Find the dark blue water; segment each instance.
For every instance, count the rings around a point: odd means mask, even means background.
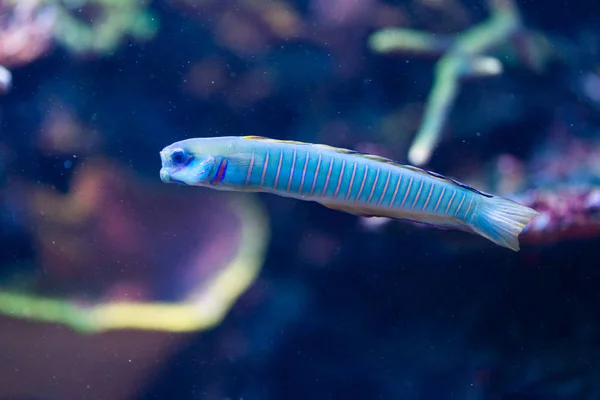
[[[269,240],[259,276],[215,328],[186,334],[138,330],[86,336],[59,322],[32,322],[3,311],[0,326],[7,344],[0,353],[0,371],[11,371],[11,384],[0,375],[0,398],[72,399],[73,388],[86,388],[88,399],[503,399],[600,399],[600,274],[598,266],[600,154],[600,70],[598,6],[580,1],[522,1],[517,2],[527,37],[543,59],[543,68],[533,69],[515,55],[514,36],[488,52],[505,64],[502,75],[462,81],[438,145],[426,168],[541,208],[544,220],[523,242],[517,254],[470,234],[417,227],[400,221],[370,228],[364,220],[311,203],[262,194],[256,196],[268,215]],[[466,30],[490,16],[486,1],[435,2],[324,0],[187,2],[154,0],[141,11],[156,22],[157,32],[149,39],[124,38],[110,50],[79,53],[56,38],[46,52],[27,59],[0,53],[0,63],[12,71],[12,87],[0,100],[0,288],[59,297],[71,292],[81,302],[135,292],[131,282],[141,276],[156,277],[143,294],[169,300],[185,298],[177,264],[199,249],[206,255],[219,246],[234,246],[237,228],[227,219],[198,220],[189,210],[210,206],[192,195],[209,189],[167,187],[159,181],[160,149],[176,141],[194,137],[255,135],[325,144],[380,154],[405,163],[435,77],[437,55],[376,53],[368,45],[368,37],[379,28],[399,26],[442,35]],[[57,207],[44,194],[72,196],[84,175],[87,193],[103,193],[101,202],[112,205],[101,213],[75,212],[78,201]],[[192,243],[167,254],[160,236],[168,225],[182,241],[204,223],[207,227],[197,248]],[[117,169],[105,186],[81,171],[98,160]],[[68,13],[86,23],[103,15],[92,0]],[[0,45],[7,36],[14,9],[0,1]],[[191,199],[174,205],[160,196],[169,191]],[[104,292],[109,282],[123,283],[110,295]],[[207,215],[220,214],[213,200]]]

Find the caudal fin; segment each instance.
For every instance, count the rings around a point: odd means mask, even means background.
[[[481,197],[475,210],[469,221],[470,228],[475,232],[501,246],[506,247],[515,251],[519,251],[519,235],[530,221],[540,213],[533,209],[504,198],[498,197]]]

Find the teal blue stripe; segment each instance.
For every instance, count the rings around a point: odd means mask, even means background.
[[[290,189],[290,193],[298,195],[299,193],[302,175],[302,172],[304,168],[305,163],[307,159],[307,150],[300,148],[297,148],[296,159],[292,181]],[[293,148],[290,157],[294,158],[293,157]],[[309,168],[307,165],[307,171]],[[303,187],[303,192],[305,189]],[[287,189],[287,182],[286,187]]]
[[[303,150],[302,164],[299,165],[298,168],[299,169],[296,180],[297,181],[296,188],[297,186],[296,193],[303,195],[309,195],[315,177],[319,156],[315,151],[309,151],[307,152]],[[302,182],[302,174],[304,170],[305,164],[306,168],[304,175],[304,180],[303,185]],[[302,184],[302,192],[298,192],[301,184]],[[308,156],[308,165],[306,162]],[[321,169],[323,163],[321,160]],[[316,187],[315,190],[316,193]]]
[[[327,157],[321,156],[321,161],[319,171],[317,173],[317,166],[319,163],[319,153],[309,148],[300,150],[302,153],[302,163],[298,163],[298,172],[295,179],[295,193],[302,195],[309,195],[315,179],[315,175],[317,174],[317,180],[313,192],[313,196],[320,194],[320,184],[322,172],[325,165],[325,161],[327,161]],[[304,171],[304,181],[301,179]],[[302,189],[300,193],[300,185],[302,185]],[[307,157],[308,159],[308,163],[306,163]],[[306,170],[304,168],[306,164]]]
[[[369,168],[367,164],[363,162],[361,162],[358,167],[355,179],[355,183],[352,194],[349,200],[353,202],[358,199],[364,195],[366,185],[367,185],[369,169],[370,171],[373,168]],[[366,176],[364,175],[366,171]],[[360,190],[362,186],[362,191]]]
[[[379,167],[371,165],[369,165],[369,170],[365,182],[364,187],[359,199],[358,198],[358,203],[362,205],[368,205],[367,201],[371,194],[373,187],[378,185],[381,178],[381,171],[377,184],[375,183],[375,179],[377,175],[377,171]],[[373,193],[373,197],[371,199],[371,203],[375,197],[375,193]]]
[[[309,152],[309,161],[306,170],[305,179],[302,191],[303,195],[308,195],[313,185],[314,180],[317,173],[317,166],[319,163],[319,155],[317,151],[313,150]],[[318,193],[319,185],[319,178],[321,175],[326,157],[321,156],[321,164],[318,172],[317,179],[317,183],[313,192],[313,196]]]
[[[395,202],[396,206],[404,209],[410,207],[411,201],[411,192],[414,192],[415,188],[415,183],[419,184],[411,173],[403,172],[403,178],[399,192]]]
[[[398,173],[399,180],[401,178],[400,185],[397,194],[395,198],[392,197],[393,203],[391,208],[399,208],[401,205],[409,186],[411,174],[406,172],[407,171],[400,170]],[[399,181],[395,181],[394,191],[398,182]],[[414,183],[410,185],[411,190],[413,189]],[[408,203],[409,199],[408,198],[404,204]],[[393,191],[392,194],[393,196]]]
[[[320,178],[324,164],[328,159],[321,154],[321,164],[319,169],[318,174],[316,168],[319,162],[319,154],[313,150],[309,154],[309,162],[307,166],[304,185],[303,186],[303,194],[308,195],[310,192],[314,182],[315,175],[317,179],[317,183],[313,191],[313,196],[318,193],[319,188],[319,184]]]
[[[378,180],[370,202],[367,204],[370,206],[376,206],[383,193],[383,189],[388,176],[388,169],[384,166],[380,167],[380,172]],[[391,175],[390,178],[391,181]],[[370,196],[370,191],[369,194]]]
[[[423,181],[423,177],[419,175],[415,174],[410,174],[413,178],[411,186],[405,203],[404,204],[403,209],[408,210],[412,208],[414,202],[420,186]]]
[[[343,161],[345,161],[345,165],[343,175],[341,175],[341,162],[340,167],[337,171],[336,175],[331,177],[332,181],[331,184],[332,188],[331,192],[334,196],[339,184],[339,190],[336,198],[338,202],[339,201],[343,201],[350,188],[349,184],[352,173],[355,163],[351,158],[344,156],[339,158]],[[340,181],[340,176],[342,177]]]
[[[468,202],[467,195],[467,191],[461,188],[457,188],[456,191],[457,193],[452,202],[447,212],[448,217],[449,216],[454,216],[459,210],[460,206],[460,210],[464,210],[464,205],[467,200]]]
[[[431,178],[425,178],[424,176],[423,181],[423,186],[421,190],[420,195],[415,204],[413,210],[418,211],[422,211],[423,208],[426,202],[432,185]],[[431,197],[430,200],[431,202]]]
[[[389,167],[383,166],[380,174],[376,189],[370,204],[376,206],[380,199],[381,199],[386,182],[388,175],[388,171],[391,174]],[[387,191],[389,191],[392,184],[392,175],[390,175],[390,180],[388,184],[388,188]],[[381,201],[381,206],[385,206],[385,199]],[[393,191],[393,186],[392,189]]]
[[[277,167],[279,159],[280,149],[274,146],[269,146],[269,149],[267,151],[269,155],[269,161],[267,165],[267,171],[263,183],[263,189],[272,189],[274,184]]]
[[[307,194],[309,194],[314,185],[312,196],[319,196],[322,190],[330,164],[331,158],[322,153],[321,152],[320,163],[318,174],[316,169],[319,164],[319,152],[315,152],[310,155],[314,160],[314,168],[311,172],[307,187]],[[316,184],[315,181],[315,173],[316,175]]]
[[[453,204],[460,192],[459,188],[453,185],[447,183],[443,183],[439,185],[442,186],[446,189],[443,194],[441,199],[440,204],[435,214],[444,215],[449,215],[450,211],[449,209],[447,214],[446,211],[451,198],[453,203]],[[453,194],[454,198],[452,199]]]
[[[357,178],[359,169],[358,164],[354,159],[347,160],[344,175],[339,193],[336,199],[345,201],[346,198],[349,192],[350,193],[349,202],[352,197],[352,190],[354,190],[354,194],[356,194],[356,182]],[[352,177],[353,171],[355,176],[354,181],[351,188],[350,183]],[[356,172],[355,169],[355,164],[356,166]]]
[[[383,207],[394,207],[396,202],[390,206],[390,204],[392,201],[394,192],[396,188],[401,175],[400,174],[398,169],[393,169],[391,173],[392,173],[388,187],[380,206]],[[398,196],[396,196],[396,200],[397,199]]]
[[[276,157],[272,160],[274,161],[273,178],[273,184],[272,189],[279,189],[284,190],[285,186],[282,182],[282,177],[284,173],[285,163],[287,158],[285,156],[286,151],[282,148],[275,150]],[[287,182],[285,178],[283,180]]]
[[[278,186],[282,191],[287,191],[288,184],[290,181],[290,176],[292,172],[292,162],[294,158],[294,147],[287,147],[284,151],[284,157],[281,169]],[[296,159],[294,163],[296,165],[298,153],[296,150]],[[295,173],[295,167],[293,172]],[[291,193],[291,186],[290,191]]]
[[[457,218],[462,219],[467,219],[472,212],[473,210],[472,204],[470,210],[469,209],[469,202],[474,199],[475,194],[472,192],[461,188],[461,191],[466,194],[465,195],[465,199],[459,211],[458,208],[458,203],[456,207],[458,211],[456,215]],[[468,209],[469,215],[466,214]]]
[[[262,170],[262,161],[261,161],[264,157],[264,148],[259,148],[253,147],[255,148],[251,149],[250,155],[254,154],[254,161],[252,169],[248,183],[248,186],[253,187],[257,187],[260,180],[260,174]],[[243,178],[245,183],[248,175],[248,169],[250,166],[250,159],[248,163],[244,172],[245,174]]]
[[[332,156],[328,154],[324,153],[323,156],[323,160],[321,164],[321,169],[319,172],[319,177],[317,182],[317,186],[314,191],[315,196],[322,196],[326,199],[330,199],[335,189],[335,184],[336,180],[339,175],[339,168],[341,165],[341,160],[337,157]],[[327,177],[327,173],[331,164],[331,160],[333,160],[333,166],[331,170],[331,174],[328,182]],[[325,188],[325,192],[323,195],[322,193]]]
[[[255,153],[255,160],[252,172],[250,181],[250,185],[255,187],[259,187],[265,159],[267,153],[266,149],[262,148],[258,148]]]
[[[425,184],[425,180],[422,176],[417,177],[418,181],[413,183],[413,188],[411,188],[411,198],[406,202],[405,207],[408,209],[418,210],[417,205],[418,201],[422,200]]]
[[[368,166],[363,162],[358,162],[358,165],[355,177],[355,181],[353,187],[352,192],[348,200],[353,203],[358,198],[359,194],[362,196],[364,192],[364,186],[362,192],[359,192],[365,178],[365,169],[368,175],[368,169],[367,171]]]
[[[443,186],[438,181],[432,180],[431,185],[432,183],[432,187],[431,196],[428,204],[423,211],[426,212],[433,212],[442,192],[442,188]],[[438,213],[441,206],[441,200],[440,202],[440,207],[438,207]]]
[[[276,166],[278,151],[269,146],[264,151],[263,163],[257,168],[256,175],[257,175],[256,184],[263,189],[267,188],[272,187],[274,178],[274,173]],[[266,165],[266,171],[263,179],[263,172]]]
[[[297,165],[297,173],[295,174],[294,193],[301,195],[307,195],[310,191],[316,170],[316,166],[318,162],[318,157],[312,151],[308,151],[304,149],[299,149],[299,153],[301,153],[301,161]],[[304,181],[302,181],[302,177],[304,174]],[[307,159],[309,163],[306,163]]]
[[[344,199],[348,198],[347,202],[353,202],[357,195],[364,171],[364,167],[357,160],[353,160],[348,171],[348,177],[345,182],[342,183],[342,188],[338,196],[339,199]],[[352,186],[349,184],[352,183]],[[354,178],[352,178],[354,174]]]
[[[333,198],[334,195],[338,186],[340,176],[342,176],[341,184],[336,199],[338,202],[341,199],[343,199],[347,190],[348,182],[352,169],[352,163],[344,157],[335,156],[333,159],[334,161],[333,168],[326,194],[327,198]],[[343,172],[342,170],[342,166],[344,166]]]
[[[300,174],[299,170],[303,166],[304,158],[300,159],[305,153],[304,151],[293,148],[288,152],[289,154],[286,175],[283,183],[282,184],[283,190],[287,191],[288,183],[290,187],[290,195],[296,192],[298,187],[296,181],[297,183],[297,178]],[[294,150],[296,150],[296,156],[294,161]]]
[[[359,204],[364,205],[368,205],[368,200],[374,187],[376,188],[377,184],[379,184],[379,180],[381,179],[381,171],[380,173],[380,177],[377,183],[374,181],[377,175],[377,171],[380,167],[369,165],[369,171],[365,183],[363,191],[359,199]],[[371,199],[371,203],[375,196],[375,192]]]
[[[374,173],[375,169],[364,162],[358,165],[361,165],[357,171],[356,181],[356,195],[352,195],[351,200],[360,204],[365,204],[370,191],[373,181],[371,178],[371,185],[369,185],[369,178],[370,174]]]
[[[312,186],[316,171],[316,167],[318,162],[318,155],[313,151],[308,151],[305,149],[299,149],[299,155],[301,152],[301,157],[302,162],[297,164],[297,173],[295,174],[294,193],[301,195],[308,195]],[[304,172],[304,180],[302,183],[302,176]],[[306,163],[307,159],[309,163]]]

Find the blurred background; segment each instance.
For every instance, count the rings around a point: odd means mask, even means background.
[[[600,399],[600,53],[600,8],[589,1],[421,0],[0,0],[0,400],[300,399]],[[432,170],[536,208],[541,213],[521,236],[522,250],[515,254],[477,236],[343,214],[318,205],[270,195],[241,194],[163,184],[158,177],[161,148],[188,137],[255,135],[332,145],[380,155]]]

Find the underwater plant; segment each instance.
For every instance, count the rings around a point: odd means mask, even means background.
[[[479,78],[493,76],[503,73],[502,61],[493,53],[506,44],[513,45],[522,62],[535,69],[540,69],[543,62],[540,50],[536,48],[535,41],[539,38],[525,28],[514,0],[488,0],[491,13],[489,18],[463,32],[452,35],[441,35],[400,28],[387,28],[376,31],[369,37],[369,47],[377,53],[387,53],[406,52],[432,54],[440,56],[435,67],[435,79],[427,101],[422,123],[408,152],[408,162],[417,165],[423,165],[429,162],[433,152],[440,141],[447,119],[460,88],[461,82],[469,78]]]

